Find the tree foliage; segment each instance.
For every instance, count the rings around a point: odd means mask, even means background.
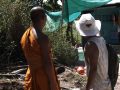
[[[0,66],[6,64],[4,65],[9,65],[15,63],[23,61],[26,61],[23,59],[25,59],[23,55],[21,50],[20,43],[19,44],[22,35],[26,29],[30,26],[30,22],[29,13],[30,9],[34,6],[33,4],[33,0],[1,0],[0,3],[1,8],[0,9],[0,63],[3,63]],[[67,65],[75,64],[76,58],[77,58],[77,54],[74,49],[70,43],[66,41],[65,37],[64,32],[53,32],[55,33],[50,33],[48,34],[52,42],[54,55],[58,60],[58,61]],[[45,2],[47,3],[43,3],[43,7],[47,10],[54,11],[60,10],[62,8],[58,5],[53,3]],[[21,63],[24,64],[24,63],[25,62]]]
[[[30,23],[28,11],[29,11],[30,5],[28,2],[23,2],[25,1],[17,2],[19,1],[14,2],[10,0],[1,0],[0,3],[1,8],[0,9],[0,64],[5,65],[15,62],[14,60],[19,61],[18,59],[21,59],[20,48],[19,43],[21,36],[23,33],[25,29]]]
[[[78,53],[76,47],[75,49],[73,45],[72,47],[72,43],[70,43],[70,42],[66,40],[66,34],[65,33],[66,27],[62,27],[62,29],[54,32],[52,33],[47,33],[51,41],[53,52],[54,56],[59,63],[69,66],[74,66],[78,60]]]

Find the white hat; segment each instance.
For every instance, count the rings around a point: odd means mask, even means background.
[[[81,16],[79,20],[75,22],[76,26],[76,28],[79,32],[81,36],[93,36],[99,34],[101,27],[101,21],[99,20],[95,20],[93,16],[89,13],[87,14],[85,14],[81,15]]]

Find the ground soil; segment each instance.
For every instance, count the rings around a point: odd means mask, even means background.
[[[62,90],[71,90],[75,88],[80,88],[85,86],[87,78],[85,75],[81,75],[77,73],[74,69],[67,67],[65,67],[65,72],[62,73],[58,75],[58,78],[60,82],[60,87],[61,85]],[[0,90],[23,90],[23,86],[24,76],[26,74],[18,74],[20,75],[11,74],[10,76],[5,74],[1,74],[0,77]],[[120,90],[120,68],[119,71],[119,75],[118,80],[116,85],[115,90]]]

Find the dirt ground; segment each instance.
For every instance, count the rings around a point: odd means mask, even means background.
[[[65,68],[65,72],[62,73],[58,75],[58,78],[60,82],[60,87],[61,85],[62,90],[72,90],[76,88],[80,88],[85,86],[87,78],[86,76],[81,75],[76,72],[74,72],[76,71],[70,68],[66,67]],[[18,75],[16,74],[17,75],[13,74],[9,75],[3,74],[1,75],[0,73],[0,90],[23,90],[23,85],[24,75],[26,74],[20,74]],[[120,68],[119,71],[119,75],[118,80],[116,85],[115,90],[120,90]]]
[[[81,76],[74,70],[68,67],[66,69],[65,67],[65,72],[62,73],[58,75],[58,78],[60,82],[60,86],[62,89],[63,90],[69,90],[73,88],[79,88],[84,86],[86,82],[87,79],[86,76]],[[23,90],[23,82],[25,74],[21,74],[16,76],[17,75],[11,74],[6,75],[8,74],[3,74],[1,75],[0,76],[0,90]]]

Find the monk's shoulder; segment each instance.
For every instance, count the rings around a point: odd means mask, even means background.
[[[26,39],[28,35],[30,28],[28,28],[23,34],[21,38],[21,41],[20,42],[22,46],[26,41]]]

